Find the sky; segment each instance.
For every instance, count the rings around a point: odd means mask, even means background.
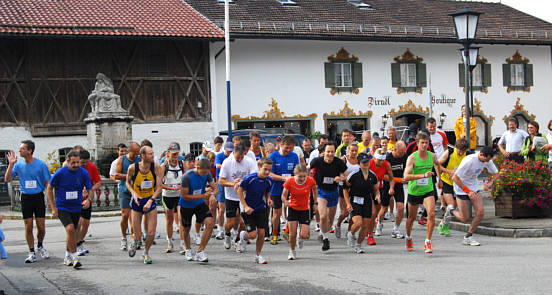
[[[500,2],[516,9],[532,15],[549,22],[552,23],[552,0],[502,0],[500,1],[496,0],[490,1],[492,0],[483,0],[483,2]]]

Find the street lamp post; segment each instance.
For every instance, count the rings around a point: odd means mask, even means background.
[[[388,118],[387,114],[384,114],[382,117],[382,127],[381,129],[382,133],[382,137],[385,133],[385,127],[388,121],[389,117]]]
[[[228,137],[231,141],[232,137],[231,112],[231,94],[230,71],[230,35],[229,12],[229,0],[225,0],[225,20],[224,24],[225,40],[226,74],[226,84],[227,106],[227,119]]]
[[[461,50],[465,68],[465,81],[466,89],[465,94],[466,116],[466,122],[465,126],[466,138],[469,144],[470,142],[470,121],[472,113],[470,99],[470,94],[472,90],[472,77],[471,73],[477,64],[477,59],[479,47],[472,47],[471,45],[475,39],[480,13],[469,8],[463,8],[449,15],[453,17],[455,29],[459,42],[465,46]]]
[[[446,119],[447,116],[444,112],[440,114],[440,127],[438,128],[441,128],[442,130],[444,122]]]

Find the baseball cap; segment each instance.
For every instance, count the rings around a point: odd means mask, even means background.
[[[180,152],[180,148],[178,144],[171,144],[170,146],[169,144],[168,151],[171,152]]]
[[[360,162],[358,163],[362,163],[370,161],[371,157],[368,154],[364,153],[360,153],[359,155],[358,153],[357,160]]]
[[[234,150],[234,144],[230,141],[226,142],[224,145],[224,149],[231,152]]]
[[[210,152],[210,150],[211,152],[214,148],[210,142],[205,141],[204,143],[203,141],[203,146],[206,150]]]

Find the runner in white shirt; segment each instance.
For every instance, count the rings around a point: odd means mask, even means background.
[[[321,134],[318,139],[318,147],[313,150],[310,154],[309,159],[306,161],[308,162],[307,165],[310,165],[310,162],[314,159],[320,156],[320,153],[319,148],[325,144],[327,141],[328,143],[329,138],[327,135],[323,134]]]
[[[225,188],[225,199],[226,215],[227,221],[225,225],[225,234],[224,247],[229,250],[231,246],[231,230],[232,228],[236,229],[240,223],[239,206],[240,202],[237,193],[240,184],[244,177],[259,170],[255,161],[245,156],[247,149],[243,144],[239,144],[234,147],[233,152],[222,164],[219,176],[219,185]]]
[[[454,190],[456,197],[458,208],[454,208],[452,204],[448,205],[444,217],[447,223],[453,216],[465,224],[469,219],[469,200],[475,211],[475,215],[469,228],[467,234],[464,236],[463,245],[477,246],[481,245],[472,236],[484,216],[484,212],[482,196],[479,193],[479,188],[478,177],[485,167],[492,176],[492,180],[485,185],[484,189],[488,190],[498,175],[498,170],[492,161],[494,154],[493,150],[491,146],[486,146],[478,153],[466,156],[462,161],[456,171],[452,179],[454,182]]]
[[[448,140],[445,133],[437,130],[437,124],[435,119],[431,117],[427,120],[426,127],[430,134],[430,141],[433,147],[433,148],[438,160],[442,156],[444,152],[448,147]],[[436,191],[440,197],[441,206],[440,210],[444,210],[446,203],[442,190],[440,194]]]
[[[110,168],[109,175],[110,179],[116,181],[115,176],[115,170],[118,159],[117,157],[112,163]],[[120,143],[117,149],[118,157],[120,157],[126,154],[127,152],[127,147],[124,143]]]
[[[498,146],[501,152],[507,160],[514,161],[520,164],[524,162],[524,158],[520,155],[523,145],[525,138],[529,136],[528,133],[522,130],[518,129],[519,124],[516,118],[509,118],[508,121],[508,130],[504,132],[499,141]]]

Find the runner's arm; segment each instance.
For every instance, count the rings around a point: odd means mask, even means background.
[[[154,200],[158,198],[162,191],[162,182],[164,177],[163,170],[159,164],[154,164],[154,167],[156,175],[156,184],[154,193],[152,199],[154,199]]]
[[[318,198],[317,187],[315,186],[313,186],[311,190],[313,195],[313,199],[314,205],[317,205],[318,203]]]
[[[387,173],[386,175],[389,179],[390,189],[393,189],[394,192],[394,188],[395,182],[391,165],[388,161],[387,163]]]
[[[127,174],[123,174],[122,171],[122,167],[123,157],[119,157],[117,160],[117,164],[116,165],[114,179],[117,180],[126,180],[127,176]]]
[[[289,191],[287,188],[284,188],[281,196],[282,203],[284,203],[286,207],[289,206],[289,203],[288,199]]]
[[[211,194],[206,192],[206,193],[199,195],[195,195],[189,194],[189,190],[187,186],[183,186],[181,190],[182,198],[184,200],[191,201],[204,199],[211,195]]]
[[[133,182],[132,175],[134,175],[135,165],[136,164],[133,164],[129,166],[126,176],[126,179],[125,184],[132,196],[138,198],[138,194],[134,191],[133,186]],[[118,174],[116,171],[116,175]]]
[[[245,200],[244,193],[244,189],[240,186],[237,191],[238,199],[239,197],[240,202],[242,205],[246,214],[251,214],[253,210],[252,209],[250,206],[248,206]]]
[[[421,179],[425,178],[425,174],[411,174],[413,169],[415,160],[414,155],[415,154],[413,154],[408,157],[404,173],[404,180],[409,181]]]
[[[439,182],[441,181],[440,174],[440,166],[435,153],[432,153],[432,156],[435,172]]]
[[[50,208],[54,218],[57,216],[57,210],[53,194],[53,187],[49,184],[48,183],[47,190],[48,204]]]
[[[346,205],[347,210],[350,212],[352,211],[348,209],[351,208],[352,210],[352,205],[350,201],[350,197],[349,192],[350,189],[348,188],[344,188],[343,191],[343,195]],[[350,185],[350,184],[347,180],[347,186],[349,187]]]
[[[452,176],[454,174],[454,170],[450,170],[443,166],[449,156],[449,151],[447,148],[438,160],[440,171],[449,174],[449,176]]]

